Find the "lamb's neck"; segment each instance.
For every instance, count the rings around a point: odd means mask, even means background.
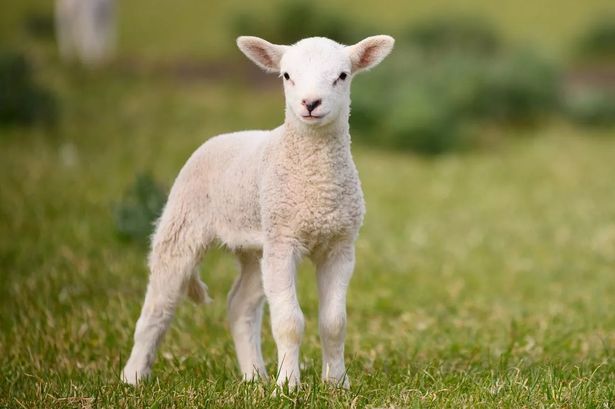
[[[331,163],[343,161],[347,161],[350,157],[350,142],[349,127],[347,118],[341,118],[338,121],[321,127],[311,127],[297,121],[298,120],[286,120],[284,124],[284,136],[281,142],[281,148],[289,158],[299,164],[311,160]]]

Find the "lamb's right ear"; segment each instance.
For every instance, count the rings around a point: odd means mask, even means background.
[[[257,37],[249,36],[240,36],[237,40],[237,44],[239,48],[246,56],[260,67],[269,72],[279,72],[280,68],[279,65],[283,54],[287,50],[288,46],[278,45],[270,43],[267,41]]]

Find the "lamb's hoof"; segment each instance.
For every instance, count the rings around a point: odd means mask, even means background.
[[[271,397],[275,398],[276,397],[285,396],[285,393],[292,393],[298,391],[300,388],[300,383],[289,384],[285,383],[276,383],[276,387],[272,390]]]
[[[300,381],[295,377],[288,378],[284,378],[280,377],[276,382],[276,386],[272,393],[272,397],[276,397],[284,394],[285,391],[291,392],[297,391],[300,387]]]
[[[349,388],[350,390],[350,381],[348,377],[349,376],[344,375],[343,376],[338,378],[334,377],[327,377],[323,378],[323,382],[327,383],[334,386],[348,390]]]
[[[128,363],[123,370],[121,374],[121,378],[124,383],[129,384],[135,386],[147,378],[149,374],[149,369],[145,368],[138,368],[134,365]]]
[[[267,374],[265,369],[261,369],[263,370],[255,370],[251,372],[243,374],[242,381],[249,383],[254,383],[262,381],[267,381],[269,378]]]

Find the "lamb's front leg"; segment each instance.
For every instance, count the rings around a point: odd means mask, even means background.
[[[346,372],[344,357],[344,346],[346,323],[346,298],[347,288],[353,272],[355,259],[354,243],[343,243],[332,249],[317,261],[317,274],[319,293],[319,325],[321,341],[323,351],[322,374],[323,381],[333,383],[349,389],[350,382]]]
[[[297,253],[293,247],[282,245],[271,245],[264,248],[262,263],[263,286],[270,310],[272,331],[278,352],[278,373],[277,382],[279,386],[288,382],[288,386],[292,388],[297,386],[300,382],[299,361],[299,351],[304,329],[304,318],[297,299],[295,279],[298,259]]]

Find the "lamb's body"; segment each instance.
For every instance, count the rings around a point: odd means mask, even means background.
[[[248,131],[219,135],[204,143],[190,158],[180,173],[170,193],[167,209],[183,207],[186,211],[166,210],[160,222],[159,231],[183,224],[171,217],[188,212],[189,222],[205,243],[218,240],[232,250],[262,250],[265,240],[292,239],[308,255],[319,246],[333,240],[354,239],[362,220],[364,211],[363,198],[356,169],[350,153],[349,135],[303,135],[286,124],[271,131]]]
[[[262,310],[265,297],[270,305],[272,331],[278,350],[278,384],[288,382],[292,387],[299,382],[299,347],[303,333],[304,321],[295,290],[296,267],[301,257],[308,256],[316,266],[320,302],[319,325],[323,350],[323,379],[348,387],[349,383],[344,363],[345,309],[346,292],[354,267],[354,243],[364,216],[364,202],[357,171],[350,154],[349,115],[349,81],[342,83],[350,70],[354,72],[376,65],[390,50],[394,41],[388,36],[371,37],[352,47],[346,47],[327,39],[317,38],[304,40],[291,47],[273,45],[256,38],[240,37],[239,47],[259,65],[269,69],[279,69],[280,65],[292,67],[297,83],[284,73],[287,102],[286,117],[283,125],[271,131],[247,131],[217,136],[204,143],[190,158],[177,177],[153,238],[149,264],[151,274],[142,312],[135,329],[135,344],[122,375],[127,382],[136,383],[150,372],[156,350],[170,322],[181,295],[186,293],[195,301],[207,301],[206,287],[200,280],[196,268],[204,251],[216,241],[222,243],[238,256],[241,272],[228,296],[229,321],[242,371],[246,380],[266,376],[260,345]]]
[[[252,249],[262,248],[263,238],[261,230],[259,196],[259,177],[265,164],[264,159],[270,133],[266,131],[245,131],[235,133],[220,135],[209,140],[196,150],[181,171],[170,193],[167,208],[189,206],[189,211],[193,216],[190,221],[200,233],[203,242],[208,243],[216,239],[233,249],[247,248]],[[169,220],[162,218],[160,224],[175,224],[170,218],[175,212],[164,212],[169,215]]]

